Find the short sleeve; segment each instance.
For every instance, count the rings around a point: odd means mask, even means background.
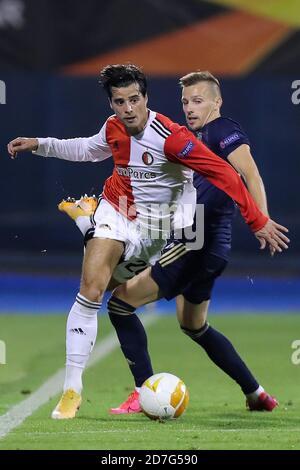
[[[220,156],[225,159],[235,150],[241,145],[246,144],[250,146],[250,142],[248,137],[240,125],[236,122],[230,119],[226,118],[222,120],[222,124],[218,130],[218,147],[216,153]]]

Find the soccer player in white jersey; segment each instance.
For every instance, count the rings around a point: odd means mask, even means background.
[[[200,173],[236,201],[245,220],[263,246],[267,243],[280,252],[285,243],[285,228],[263,215],[256,205],[237,174],[229,165],[210,151],[185,128],[173,123],[169,118],[147,109],[147,83],[144,74],[135,65],[113,65],[103,68],[100,77],[100,82],[108,94],[110,105],[115,114],[108,119],[98,134],[92,137],[63,140],[52,138],[17,138],[8,143],[8,151],[13,159],[21,151],[32,151],[44,157],[55,157],[78,162],[99,162],[112,156],[115,164],[112,176],[106,180],[101,200],[94,216],[96,227],[93,239],[88,243],[84,258],[80,290],[69,313],[66,331],[66,373],[62,397],[52,414],[53,419],[73,418],[81,403],[82,374],[97,336],[97,312],[100,307],[103,294],[121,257],[129,260],[132,255],[146,251],[149,257],[158,255],[163,244],[165,234],[160,227],[159,221],[171,219],[171,230],[175,227],[167,209],[161,214],[160,202],[173,206],[179,204],[183,194],[185,202],[193,204],[195,195],[190,191],[192,180],[188,168]],[[144,230],[149,226],[154,240],[148,240]],[[182,221],[182,227],[189,225],[191,220]]]

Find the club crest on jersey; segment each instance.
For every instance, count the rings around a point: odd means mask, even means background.
[[[235,142],[240,139],[239,134],[236,132],[234,132],[234,133],[230,135],[221,141],[220,142],[220,148],[223,149],[229,145]]]
[[[186,158],[189,154],[193,148],[195,144],[191,141],[188,141],[188,142],[183,149],[178,155],[179,158]]]
[[[153,164],[154,158],[151,153],[148,152],[144,152],[142,156],[143,163],[148,166]]]

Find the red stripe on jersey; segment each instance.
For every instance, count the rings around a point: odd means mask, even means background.
[[[103,197],[118,211],[130,219],[134,219],[136,216],[134,205],[134,200],[130,176],[120,176],[117,171],[116,166],[126,168],[128,167],[130,159],[130,149],[131,151],[130,137],[127,132],[125,127],[122,123],[116,116],[112,116],[107,120],[106,127],[106,140],[110,147],[115,166],[112,176],[107,179],[103,191]]]
[[[186,128],[175,125],[171,127],[172,134],[166,139],[164,151],[166,156],[170,161],[184,165],[199,173],[208,179],[214,185],[228,194],[238,205],[242,215],[246,222],[254,232],[260,230],[266,223],[268,219],[258,208],[236,171],[226,162],[211,151]]]

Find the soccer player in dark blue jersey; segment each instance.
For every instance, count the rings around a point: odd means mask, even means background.
[[[204,204],[204,247],[199,251],[190,251],[185,248],[185,244],[179,240],[173,240],[165,249],[160,260],[153,266],[116,289],[108,303],[109,316],[117,332],[122,349],[135,379],[136,389],[123,404],[116,408],[110,409],[111,413],[139,412],[138,391],[144,380],[153,373],[149,355],[147,349],[147,339],[143,326],[134,312],[136,308],[163,297],[168,299],[177,298],[177,316],[182,331],[203,348],[214,363],[239,384],[246,398],[249,409],[271,411],[278,404],[275,398],[269,395],[257,381],[227,338],[207,323],[207,316],[212,290],[217,277],[224,271],[230,256],[232,223],[235,212],[235,205],[232,199],[200,175],[194,174],[194,184],[197,190],[197,204]],[[182,103],[188,127],[213,151],[231,164],[242,177],[260,209],[268,216],[267,201],[263,183],[251,153],[249,139],[239,124],[231,119],[221,116],[220,111],[222,100],[219,82],[210,72],[196,72],[187,75],[180,79],[182,90]],[[261,241],[261,247],[266,246]]]

